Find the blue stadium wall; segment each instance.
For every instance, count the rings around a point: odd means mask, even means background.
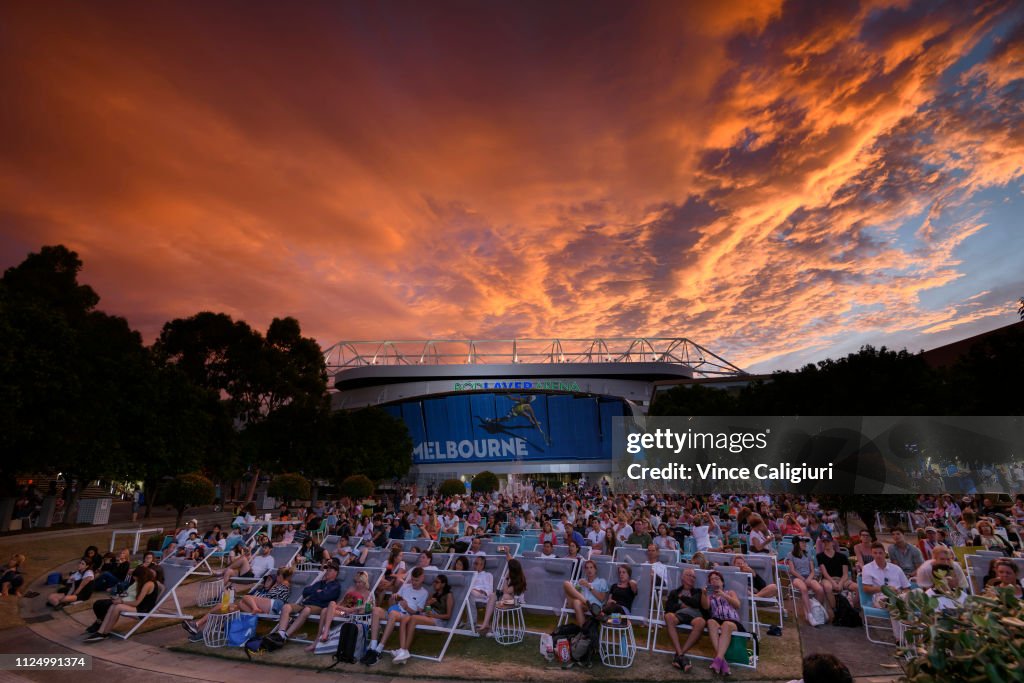
[[[406,422],[414,445],[414,465],[481,462],[552,462],[569,463],[611,459],[612,418],[629,414],[628,406],[622,399],[606,397],[534,393],[530,406],[540,425],[540,430],[524,415],[509,415],[522,394],[475,392],[462,394],[411,400],[381,406],[384,410]]]

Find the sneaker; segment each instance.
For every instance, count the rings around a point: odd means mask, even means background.
[[[367,666],[372,666],[376,665],[379,661],[380,657],[380,653],[375,650],[369,649],[363,659],[363,664]]]
[[[85,634],[93,634],[97,632],[100,626],[100,622],[95,622],[85,629]]]
[[[181,623],[182,628],[191,635],[199,634],[198,628],[194,624],[192,620],[183,620]]]
[[[411,653],[407,650],[401,649],[396,652],[393,659],[394,663],[403,663],[407,660],[411,658]]]
[[[204,637],[202,633],[193,633],[188,636],[188,642],[193,643],[204,642]]]
[[[89,643],[102,641],[108,639],[108,634],[103,634],[96,632],[87,637],[84,642]]]

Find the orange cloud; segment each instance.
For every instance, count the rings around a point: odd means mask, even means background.
[[[79,251],[107,310],[125,315],[151,340],[165,320],[207,309],[225,311],[263,328],[273,316],[293,315],[325,345],[344,338],[686,335],[739,364],[766,367],[782,356],[842,351],[859,334],[933,333],[1002,315],[996,303],[969,300],[1004,283],[984,281],[960,299],[924,300],[974,278],[985,266],[965,258],[965,245],[997,232],[1019,247],[1022,237],[986,205],[988,191],[1018,202],[1024,158],[1019,100],[1020,52],[1013,2],[945,3],[915,2],[789,3],[488,5],[410,4],[390,9],[332,3],[286,6],[105,4],[102,8],[67,6],[58,14],[27,3],[5,7],[0,83],[8,99],[0,116],[0,252],[8,265],[42,244],[62,242]]]

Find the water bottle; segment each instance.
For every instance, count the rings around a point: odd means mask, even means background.
[[[222,592],[221,601],[221,612],[225,614],[228,610],[230,597],[229,592],[226,590]]]
[[[235,591],[233,587],[231,587],[228,592],[229,596],[229,600],[228,603],[229,605],[233,605],[235,601]]]
[[[627,639],[625,634],[625,630],[623,630],[620,636],[620,652],[622,656],[626,656],[628,651],[627,648]]]

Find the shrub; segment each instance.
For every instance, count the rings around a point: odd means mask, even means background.
[[[440,484],[439,491],[440,496],[451,496],[460,495],[465,493],[465,486],[463,482],[457,479],[447,479]]]
[[[482,471],[475,476],[472,480],[472,491],[478,493],[490,493],[499,489],[499,481],[497,475],[489,471]]]
[[[341,496],[350,498],[357,501],[368,497],[372,495],[375,488],[373,482],[367,477],[363,475],[351,475],[342,481],[339,487],[339,492]]]
[[[914,683],[957,683],[965,681],[994,681],[1015,680],[1024,665],[1021,646],[1024,642],[1024,602],[1014,597],[1012,590],[1007,588],[967,597],[962,610],[939,610],[937,599],[917,589],[902,597],[887,587],[882,589],[889,598],[889,608],[894,617],[907,623],[906,639],[910,646],[896,651],[904,670],[905,680]]]

